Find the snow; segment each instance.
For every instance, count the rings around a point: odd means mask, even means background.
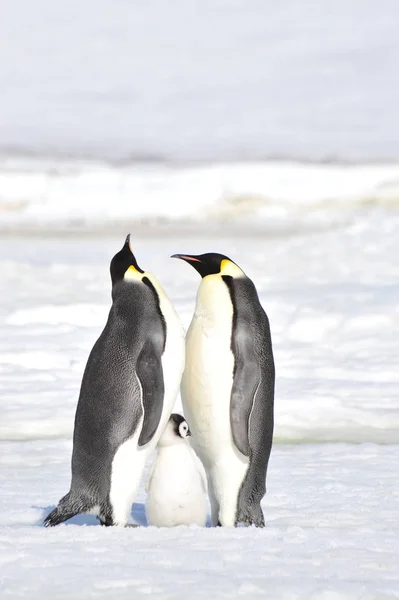
[[[393,206],[357,206],[350,220],[326,229],[261,234],[247,225],[238,236],[227,224],[222,234],[198,235],[142,233],[139,227],[130,230],[138,264],[158,276],[187,327],[193,311],[198,275],[185,264],[168,258],[174,253],[220,251],[232,257],[254,280],[271,322],[277,374],[275,440],[269,467],[268,492],[263,504],[267,523],[265,530],[196,528],[159,529],[146,527],[144,479],[132,510],[132,520],[144,527],[123,530],[98,526],[94,516],[80,516],[53,530],[41,528],[43,518],[68,489],[74,412],[87,355],[103,327],[110,305],[109,259],[122,245],[128,227],[119,233],[94,233],[67,236],[13,235],[0,237],[0,392],[2,415],[0,422],[0,594],[2,598],[178,598],[233,597],[315,600],[399,598],[399,491],[397,472],[399,453],[398,357],[399,289],[399,219]]]
[[[57,230],[119,230],[127,222],[134,226],[166,228],[171,225],[180,232],[214,231],[221,232],[227,225],[239,231],[248,226],[260,232],[295,231],[307,228],[324,229],[347,222],[364,206],[397,207],[399,200],[399,163],[381,164],[330,165],[268,161],[256,163],[217,163],[209,165],[182,166],[147,164],[121,165],[102,162],[50,159],[27,159],[7,157],[0,160],[0,231]]]
[[[385,599],[399,597],[397,559],[399,551],[398,488],[393,472],[399,460],[399,446],[357,445],[332,445],[276,446],[272,454],[265,507],[268,523],[266,530],[183,527],[172,529],[145,528],[120,530],[97,526],[94,516],[78,517],[57,529],[47,530],[37,525],[68,485],[71,442],[59,441],[11,443],[2,459],[0,477],[4,497],[0,519],[2,548],[0,555],[2,579],[2,598],[146,598],[223,598],[228,597],[325,600],[372,598]],[[138,523],[145,524],[143,489],[133,508],[133,516]]]

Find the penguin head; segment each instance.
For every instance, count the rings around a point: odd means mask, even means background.
[[[187,437],[192,435],[191,434],[189,427],[184,417],[177,413],[172,413],[162,435],[158,443],[159,446],[166,446],[175,444],[186,440]]]
[[[144,272],[138,265],[130,244],[130,234],[128,234],[122,249],[111,259],[110,269],[112,284],[114,285],[119,282],[124,280],[141,279]]]
[[[199,255],[194,255],[178,254],[172,255],[172,258],[178,258],[187,262],[204,278],[210,275],[216,275],[236,277],[243,277],[245,275],[238,265],[225,255],[217,253],[207,253]]]

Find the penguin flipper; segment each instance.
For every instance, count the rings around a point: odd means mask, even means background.
[[[164,384],[162,364],[161,360],[162,352],[161,345],[154,340],[148,338],[137,360],[136,373],[141,385],[142,395],[142,402],[144,411],[142,431],[139,436],[138,445],[142,446],[150,442],[158,427],[162,415],[164,395]]]
[[[253,342],[250,331],[243,325],[237,324],[235,334],[232,340],[232,348],[235,359],[235,367],[230,404],[230,421],[234,443],[238,449],[243,455],[248,457],[250,453],[249,430],[249,425],[251,413],[254,405],[261,380],[261,374],[258,362],[253,347]]]

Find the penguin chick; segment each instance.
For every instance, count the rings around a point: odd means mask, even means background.
[[[160,527],[169,527],[194,524],[205,527],[207,516],[207,488],[205,472],[202,465],[190,445],[187,437],[191,435],[188,425],[183,416],[174,412],[170,417],[165,429],[158,443],[157,450],[157,455],[152,465],[146,487],[147,496],[146,507],[147,521],[149,525]]]

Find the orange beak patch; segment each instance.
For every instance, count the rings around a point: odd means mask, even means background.
[[[197,262],[202,262],[198,259],[190,256],[181,255],[178,257],[184,260],[194,261]]]

